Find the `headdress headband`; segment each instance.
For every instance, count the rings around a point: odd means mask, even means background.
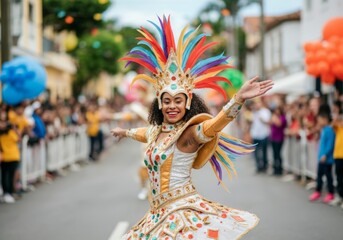
[[[233,67],[226,62],[228,58],[222,54],[208,58],[202,58],[206,50],[207,50],[218,43],[214,42],[205,44],[207,34],[203,33],[197,34],[199,27],[194,30],[190,30],[186,33],[188,26],[183,29],[181,33],[176,46],[173,33],[170,22],[170,18],[163,17],[163,20],[159,19],[160,26],[153,22],[149,21],[158,31],[161,41],[161,45],[146,29],[142,27],[137,31],[143,36],[138,38],[138,46],[134,47],[127,55],[130,55],[121,59],[128,61],[127,65],[134,62],[148,69],[153,75],[152,77],[145,74],[139,74],[133,79],[132,84],[137,80],[142,79],[152,83],[156,91],[156,97],[158,98],[159,108],[162,109],[161,97],[163,93],[167,92],[173,96],[179,93],[184,93],[187,97],[186,109],[190,109],[193,88],[211,88],[216,90],[226,98],[225,91],[215,82],[219,81],[224,81],[231,84],[229,80],[223,77],[216,75],[225,69]]]

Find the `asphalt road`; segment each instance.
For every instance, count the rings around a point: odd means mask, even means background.
[[[140,164],[140,145],[130,140],[126,140],[106,150],[99,162],[83,165],[80,171],[76,172],[68,171],[66,176],[56,178],[51,184],[45,183],[39,184],[35,191],[24,194],[22,199],[13,204],[0,204],[0,240],[115,240],[115,235],[137,222],[145,213],[148,209],[148,202],[137,200],[137,194],[139,190],[137,171]],[[255,213],[260,219],[260,224],[243,239],[251,240],[324,240],[343,240],[343,211],[336,207],[332,207],[321,203],[309,203],[307,199],[310,192],[298,183],[294,182],[285,182],[281,179],[266,175],[255,175],[252,157],[238,160],[236,164],[239,175],[231,181],[225,179],[231,193],[225,192],[217,183],[210,166],[206,166],[202,169],[193,171],[194,183],[200,193],[208,199],[216,201],[235,208],[242,209]]]

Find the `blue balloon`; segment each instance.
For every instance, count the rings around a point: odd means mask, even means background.
[[[35,59],[28,57],[19,57],[3,64],[2,72],[0,76],[1,81],[4,85],[2,92],[4,102],[11,105],[14,105],[19,103],[26,99],[33,99],[40,95],[44,91],[46,87],[47,74],[43,66],[38,63]]]

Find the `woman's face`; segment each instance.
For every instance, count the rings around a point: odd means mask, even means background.
[[[172,96],[168,93],[164,93],[162,96],[162,111],[164,118],[164,122],[172,124],[176,123],[183,119],[184,116],[186,112],[186,96],[182,93],[180,93],[174,96]]]

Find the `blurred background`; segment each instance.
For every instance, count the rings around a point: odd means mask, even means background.
[[[317,154],[319,150],[322,125],[317,116],[325,113],[336,132],[335,154],[343,150],[343,135],[343,0],[292,0],[284,1],[262,0],[145,0],[1,0],[0,76],[1,80],[0,133],[2,186],[0,190],[0,240],[39,239],[117,239],[143,216],[149,205],[146,199],[146,187],[141,175],[142,146],[129,140],[118,142],[110,134],[110,129],[118,126],[128,128],[147,125],[148,109],[153,98],[152,86],[140,81],[130,90],[130,83],[134,76],[144,70],[135,65],[127,66],[118,60],[137,44],[138,29],[141,25],[157,36],[154,27],[146,20],[157,21],[157,16],[170,15],[176,38],[187,24],[211,35],[207,40],[220,42],[208,55],[223,53],[232,57],[228,60],[235,68],[222,72],[233,84],[220,83],[230,99],[246,80],[257,75],[262,79],[272,79],[275,83],[274,88],[262,99],[247,102],[240,116],[224,130],[249,142],[260,141],[267,147],[258,151],[267,154],[264,167],[259,166],[260,157],[252,155],[236,162],[239,176],[228,182],[230,193],[226,193],[217,183],[208,166],[194,173],[195,185],[204,196],[229,206],[254,212],[262,219],[259,226],[247,235],[245,239],[342,239],[343,204],[337,191],[328,201],[309,202],[308,197],[316,188],[318,164]],[[198,93],[205,99],[213,114],[217,113],[226,102],[217,92],[203,90]],[[264,130],[253,130],[261,109],[268,113],[264,122],[268,127]],[[341,176],[332,163],[333,186],[337,187]],[[327,193],[324,179],[323,196]],[[336,157],[342,161],[343,154]]]

